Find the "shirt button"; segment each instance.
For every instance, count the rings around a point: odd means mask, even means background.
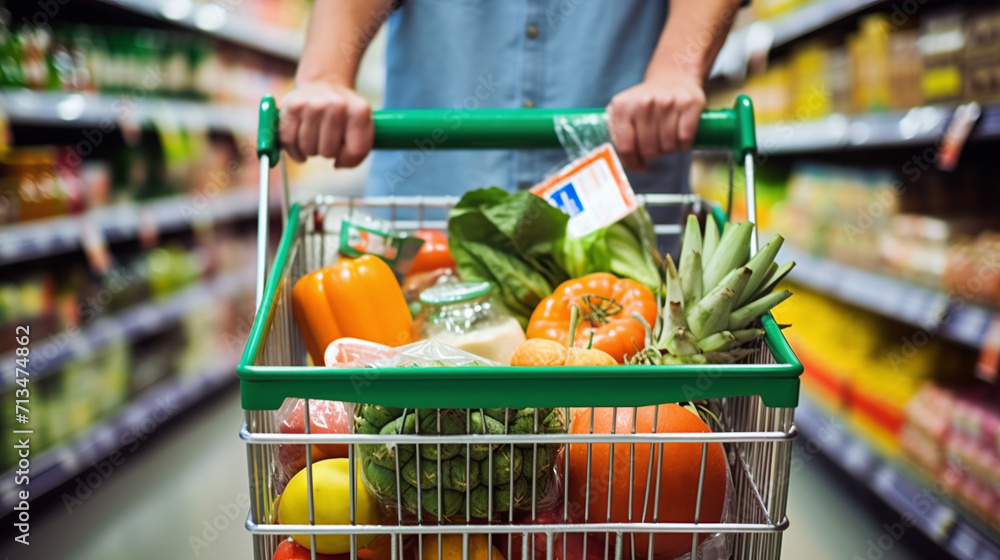
[[[537,25],[531,24],[526,27],[526,34],[529,39],[536,39],[539,35],[539,29]]]
[[[524,108],[534,108],[535,104],[533,100],[529,98],[524,100],[523,105]]]

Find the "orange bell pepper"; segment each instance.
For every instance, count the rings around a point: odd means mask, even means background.
[[[390,267],[377,256],[365,255],[354,259],[345,259],[304,276],[297,281],[292,292],[293,313],[314,364],[323,365],[326,347],[340,337],[353,337],[394,347],[412,343],[415,339],[410,313],[400,287]]]
[[[655,321],[658,309],[655,297],[650,290],[638,282],[630,279],[620,279],[610,273],[595,273],[564,282],[551,295],[540,302],[532,314],[526,332],[527,339],[539,338],[553,340],[565,344],[569,337],[572,307],[576,304],[580,313],[580,321],[574,340],[574,347],[586,348],[593,334],[592,348],[602,350],[610,355],[620,363],[624,363],[629,356],[644,348],[645,328],[632,314],[639,313],[651,326]]]

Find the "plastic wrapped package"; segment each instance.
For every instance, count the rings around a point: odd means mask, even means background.
[[[314,434],[339,434],[351,432],[352,424],[353,404],[336,401],[309,400],[310,432]],[[279,444],[277,467],[273,481],[278,492],[282,491],[290,479],[306,466],[306,445],[286,444]],[[305,405],[303,399],[287,399],[276,413],[276,420],[280,434],[305,434]],[[312,463],[326,459],[348,457],[348,444],[313,444],[312,449]]]
[[[504,520],[512,518],[512,511],[530,510],[533,501],[538,509],[550,508],[557,503],[560,495],[555,458],[562,445],[510,444],[456,444],[413,445],[371,444],[359,445],[363,481],[367,489],[384,504],[430,521],[441,520],[463,522],[466,518]],[[418,434],[433,435],[566,433],[566,422],[562,410],[549,408],[411,409],[360,403],[354,411],[354,430],[360,434]],[[492,367],[498,364],[434,341],[428,340],[394,349],[393,355],[373,363],[375,367]]]

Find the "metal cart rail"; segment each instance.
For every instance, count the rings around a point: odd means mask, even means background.
[[[793,419],[802,368],[770,315],[761,318],[766,334],[753,355],[736,365],[493,368],[336,369],[306,366],[306,349],[291,312],[291,288],[299,277],[336,260],[336,232],[321,223],[325,214],[375,208],[415,209],[418,219],[394,224],[401,228],[445,227],[443,222],[420,219],[428,208],[448,208],[458,199],[447,197],[342,198],[322,196],[308,203],[289,206],[286,183],[284,232],[265,284],[269,169],[281,160],[277,137],[278,112],[273,99],[265,98],[261,105],[258,153],[261,167],[257,300],[258,310],[249,340],[238,368],[245,419],[240,435],[247,442],[251,506],[246,526],[253,535],[255,559],[270,560],[282,534],[310,535],[313,551],[317,535],[350,535],[350,558],[356,557],[360,535],[391,535],[391,548],[386,558],[423,558],[423,543],[416,535],[463,534],[463,558],[469,558],[469,535],[488,534],[522,537],[524,558],[563,558],[554,536],[583,532],[607,535],[606,557],[634,558],[636,535],[643,539],[670,533],[692,534],[690,558],[698,557],[699,537],[709,534],[727,535],[732,558],[771,559],[780,556],[781,534],[789,523],[785,515],[792,441],[796,434]],[[441,516],[441,486],[437,487],[438,516],[406,518],[400,499],[395,524],[357,525],[356,495],[365,489],[356,483],[358,445],[418,446],[437,447],[437,473],[441,472],[441,445],[488,445],[491,469],[496,448],[518,446],[564,448],[586,444],[589,456],[594,445],[629,445],[631,461],[625,476],[633,476],[635,446],[645,444],[660,449],[672,442],[700,444],[702,455],[693,524],[643,519],[622,523],[570,523],[565,511],[569,498],[563,492],[563,523],[531,524],[538,513],[533,498],[526,519],[514,520],[514,507],[496,517],[490,486],[490,520],[475,520],[468,512],[458,521]],[[706,399],[721,423],[714,433],[637,433],[633,433],[461,435],[403,434],[309,434],[310,399],[343,401],[411,410],[545,407],[564,409],[567,424],[574,408],[611,407],[630,409],[635,419],[638,407]],[[350,524],[316,525],[312,467],[307,467],[310,525],[282,525],[275,522],[278,491],[273,479],[279,444],[305,444],[306,464],[312,466],[312,444],[350,444]],[[470,110],[438,149],[559,148],[552,118],[603,112],[599,110],[529,110]],[[696,149],[728,149],[745,168],[748,215],[755,217],[753,166],[756,148],[752,104],[741,96],[733,109],[704,111],[695,143]],[[375,112],[375,149],[409,149],[445,124],[446,110],[398,110]],[[730,515],[718,522],[699,522],[707,448],[715,442],[724,446],[732,484]],[[304,398],[304,434],[278,434],[275,412],[287,398]],[[663,194],[638,197],[647,206],[679,206],[697,201],[695,195]],[[647,476],[644,491],[634,493],[630,483],[627,501],[659,499],[660,477]],[[679,235],[681,227],[676,224],[656,224],[659,234]],[[530,550],[539,534],[546,534],[544,550]],[[568,472],[569,451],[554,462],[564,461]],[[609,464],[611,477],[619,471]]]

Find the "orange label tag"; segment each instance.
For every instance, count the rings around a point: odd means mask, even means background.
[[[572,238],[577,238],[613,224],[638,208],[635,195],[620,162],[611,144],[607,143],[596,148],[583,157],[571,163],[552,176],[532,188],[531,192],[541,197],[570,216],[566,233]]]

